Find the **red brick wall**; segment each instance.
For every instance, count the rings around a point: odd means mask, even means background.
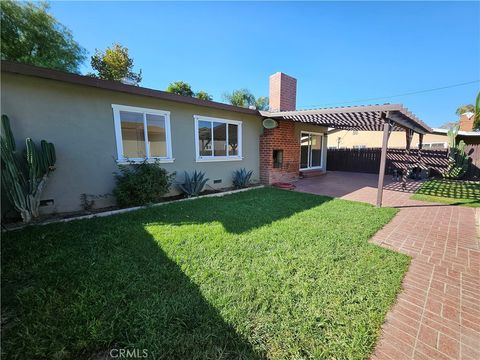
[[[466,114],[462,114],[460,118],[459,125],[459,130],[462,131],[472,131],[473,129],[474,116],[473,115],[469,118]]]
[[[287,182],[298,178],[299,174],[300,152],[300,146],[299,139],[295,134],[295,123],[291,121],[280,120],[278,128],[272,129],[264,129],[264,133],[260,137],[260,181],[265,184],[270,184],[276,182]],[[273,168],[273,150],[283,150],[283,163],[281,168]]]
[[[278,72],[270,76],[269,91],[269,110],[274,112],[277,111],[291,111],[296,109],[296,93],[297,81],[296,79],[285,74],[280,72]]]

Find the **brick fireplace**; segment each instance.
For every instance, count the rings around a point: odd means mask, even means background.
[[[260,138],[260,181],[265,184],[270,184],[276,182],[288,182],[297,179],[299,175],[300,149],[299,139],[296,135],[295,128],[295,123],[291,121],[280,120],[278,128],[272,129],[265,129]]]
[[[297,179],[299,175],[300,151],[300,140],[295,131],[295,122],[284,120],[278,120],[278,127],[271,129],[265,129],[260,138],[260,181],[265,184],[270,184],[276,182],[287,182]],[[269,106],[271,111],[290,111],[296,109],[296,79],[280,72],[278,72],[270,76]]]

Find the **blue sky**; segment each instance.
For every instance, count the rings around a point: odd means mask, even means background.
[[[117,41],[128,48],[135,61],[135,68],[143,71],[142,86],[164,90],[171,81],[181,80],[189,82],[195,91],[204,90],[213,95],[214,100],[221,101],[223,92],[239,88],[248,88],[257,96],[268,95],[268,76],[280,70],[298,79],[297,107],[301,108],[379,103],[402,103],[433,127],[456,119],[455,108],[462,103],[473,103],[480,83],[420,94],[368,101],[354,101],[441,87],[480,79],[480,2],[243,2],[174,3],[158,2],[52,2],[51,11],[58,20],[71,29],[75,38],[92,55],[96,48],[103,49]],[[90,71],[88,59],[81,72]]]

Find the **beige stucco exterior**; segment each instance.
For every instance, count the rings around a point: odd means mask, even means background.
[[[49,182],[42,198],[54,200],[54,205],[43,208],[43,212],[65,212],[81,210],[80,194],[102,195],[111,193],[114,186],[114,178],[113,173],[117,171],[117,155],[112,104],[117,104],[169,111],[170,115],[173,163],[166,163],[161,165],[170,172],[177,171],[177,179],[182,179],[183,171],[204,170],[209,178],[208,186],[219,188],[231,186],[232,173],[235,169],[244,168],[254,170],[254,179],[259,179],[259,137],[263,130],[260,116],[181,103],[45,79],[2,72],[1,87],[1,113],[9,116],[13,132],[19,147],[23,148],[23,142],[26,137],[31,137],[38,142],[45,139],[55,144],[57,155],[56,169]],[[196,162],[194,124],[194,115],[200,115],[242,121],[243,159],[239,161]],[[98,207],[111,206],[114,202],[112,197],[95,200]],[[221,183],[214,185],[213,180],[221,179]]]
[[[382,143],[383,133],[378,131],[360,131],[356,132],[352,131],[343,130],[339,131],[333,131],[329,133],[328,140],[328,148],[352,148],[360,146],[364,146],[368,148],[377,147],[381,147]],[[395,131],[391,133],[388,143],[389,148],[405,148],[406,144],[406,137],[405,132],[399,132]],[[422,142],[426,145],[434,143],[438,146],[444,145],[446,149],[448,142],[448,138],[446,135],[434,134],[425,134]],[[419,141],[418,134],[414,134],[411,144],[412,148],[417,148]]]

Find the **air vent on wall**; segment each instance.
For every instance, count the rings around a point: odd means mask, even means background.
[[[41,200],[40,202],[40,206],[42,207],[46,206],[50,206],[54,205],[54,200],[52,199],[48,199],[44,200]]]

